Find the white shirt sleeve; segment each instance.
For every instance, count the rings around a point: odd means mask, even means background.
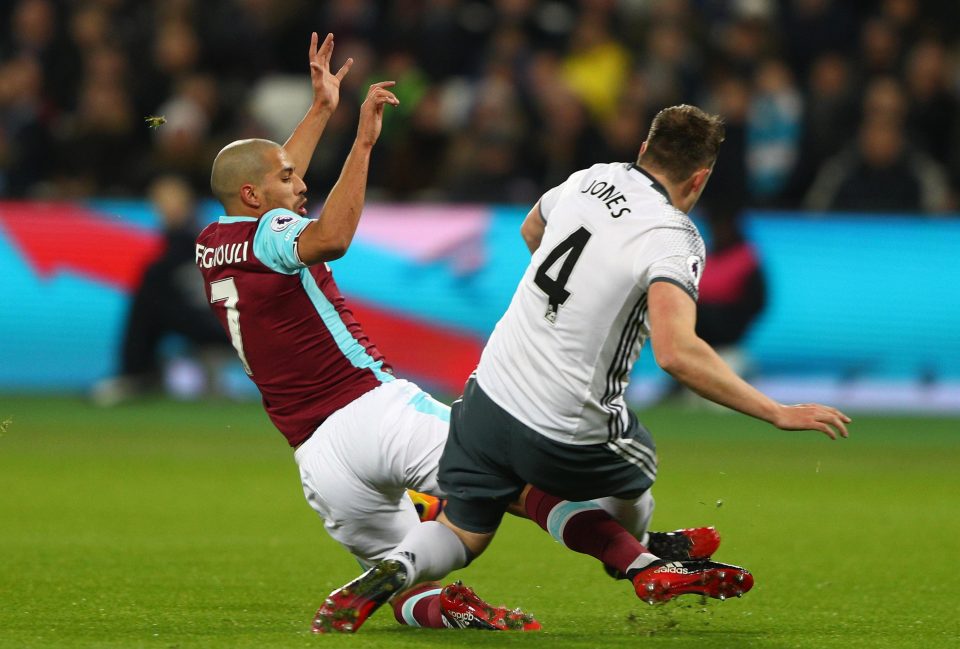
[[[646,253],[638,257],[638,267],[634,266],[638,281],[644,288],[657,281],[668,281],[682,288],[696,301],[699,296],[699,285],[705,263],[705,245],[697,229],[684,215],[682,219],[672,219],[664,225],[653,229],[647,234]]]
[[[544,222],[547,222],[549,218],[549,214],[556,205],[559,200],[563,187],[563,183],[549,190],[539,199],[540,211],[540,215]]]
[[[570,175],[564,182],[557,186],[552,188],[542,195],[539,201],[541,217],[545,223],[549,220],[549,214],[560,200],[562,194],[565,187],[572,184],[577,184],[580,180],[589,170],[580,170]]]

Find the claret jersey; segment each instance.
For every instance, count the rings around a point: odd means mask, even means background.
[[[266,413],[292,446],[300,444],[332,413],[393,377],[381,354],[365,335],[342,298],[326,263],[306,267],[297,256],[297,237],[311,221],[285,209],[274,209],[259,218],[224,216],[201,231],[196,244],[196,262],[204,278],[208,299],[238,354],[245,370],[260,390]]]
[[[545,233],[507,309],[484,349],[476,374],[478,384],[498,405],[535,431],[557,441],[575,444],[611,443],[623,434],[629,424],[624,394],[632,367],[649,335],[646,312],[648,290],[654,281],[669,281],[681,287],[696,301],[705,258],[704,242],[691,219],[671,205],[665,188],[633,163],[600,164],[575,173],[540,199],[540,212],[546,223]]]

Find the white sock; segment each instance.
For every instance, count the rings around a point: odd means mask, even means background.
[[[428,521],[420,524],[413,528],[386,558],[398,561],[406,568],[407,580],[406,587],[425,581],[439,580],[451,572],[467,565],[468,559],[467,550],[459,538],[450,529],[435,521]]]
[[[648,553],[642,553],[628,566],[626,574],[630,574],[635,570],[641,570],[655,561],[659,560],[659,558],[652,554]]]

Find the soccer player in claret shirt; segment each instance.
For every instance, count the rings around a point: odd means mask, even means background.
[[[327,532],[368,568],[387,555],[419,520],[407,488],[442,495],[436,481],[438,463],[448,430],[449,408],[407,381],[394,377],[383,357],[348,310],[325,262],[343,256],[352,239],[362,210],[371,149],[379,136],[384,107],[398,105],[389,81],[372,84],[362,105],[356,139],[318,220],[307,219],[304,174],[324,128],[339,99],[339,85],[353,62],[349,59],[335,75],[329,69],[334,37],[329,34],[320,46],[314,32],[309,53],[314,96],[313,105],[284,146],[265,140],[242,140],[226,146],[214,160],[210,186],[228,214],[206,228],[196,241],[196,262],[204,279],[211,307],[226,330],[244,368],[259,389],[268,415],[295,451],[306,499],[324,520]],[[408,588],[388,593],[377,604],[392,598],[397,621],[412,626],[533,630],[540,626],[532,617],[516,610],[490,606],[459,582],[443,589],[426,579]],[[315,624],[314,631],[354,631],[365,617]],[[465,550],[457,539],[433,549],[438,554],[453,552],[466,564]]]
[[[519,496],[528,516],[570,548],[593,555],[630,580],[638,597],[651,603],[690,593],[722,599],[748,591],[754,582],[746,569],[710,560],[720,540],[707,528],[675,532],[671,539],[684,545],[677,553],[664,536],[645,533],[654,506],[651,491],[658,465],[653,439],[624,401],[630,370],[647,338],[661,367],[687,387],[713,401],[788,430],[816,430],[832,438],[847,435],[848,416],[833,408],[816,404],[789,406],[777,403],[739,378],[695,332],[695,304],[705,258],[703,241],[687,214],[697,201],[711,173],[724,134],[721,121],[692,106],[674,106],[658,113],[635,163],[598,164],[575,173],[542,196],[523,222],[521,233],[533,256],[504,316],[500,319],[460,400],[453,405],[449,435],[440,464],[439,483],[449,497],[436,526],[417,526],[386,559],[327,600],[334,603],[323,613],[332,617],[355,604],[350,593],[416,581],[420,567],[408,557],[428,554],[431,548],[458,537],[473,558],[485,550],[509,505]],[[608,511],[632,533],[598,546],[596,533],[614,529]]]

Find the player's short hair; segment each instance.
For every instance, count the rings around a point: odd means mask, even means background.
[[[719,116],[709,114],[694,106],[680,105],[663,109],[653,119],[646,141],[646,148],[637,163],[661,171],[673,182],[683,182],[699,169],[708,168],[714,164],[725,135],[724,125]]]
[[[242,185],[246,183],[259,184],[269,170],[265,155],[267,151],[278,149],[280,145],[270,140],[258,139],[247,139],[233,142],[224,147],[217,156],[212,166],[210,183],[212,192],[220,202],[225,204],[235,198]]]

